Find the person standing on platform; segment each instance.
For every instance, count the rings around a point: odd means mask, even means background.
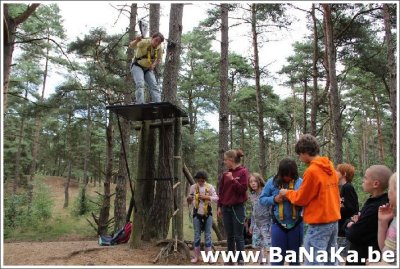
[[[144,82],[146,82],[149,88],[152,102],[161,102],[161,93],[154,72],[155,69],[161,62],[163,54],[163,49],[162,44],[164,41],[164,36],[158,32],[153,34],[151,38],[142,38],[140,35],[130,42],[129,47],[135,49],[134,56],[132,60],[130,71],[136,87],[135,95],[136,99],[136,104],[144,104]]]

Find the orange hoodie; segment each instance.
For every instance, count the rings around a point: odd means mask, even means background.
[[[332,163],[327,157],[317,157],[312,160],[309,166],[305,171],[303,177],[303,182],[298,190],[288,190],[285,196],[292,203],[303,207],[303,213],[304,221],[309,224],[320,224],[333,222],[340,219],[340,205],[339,180]]]

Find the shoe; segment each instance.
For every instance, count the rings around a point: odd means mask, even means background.
[[[244,266],[244,261],[243,260],[239,260],[237,263],[238,266]]]
[[[198,262],[200,259],[200,247],[194,247],[194,256],[191,260],[191,263],[195,263],[194,264]]]
[[[208,253],[212,252],[212,247],[206,247],[205,250],[206,253]],[[216,262],[211,261],[211,258],[208,263],[208,264],[212,265],[210,264],[215,264]]]
[[[232,266],[235,264],[232,262],[224,262],[224,266]]]

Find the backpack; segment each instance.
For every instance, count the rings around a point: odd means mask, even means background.
[[[98,241],[100,246],[107,246],[125,243],[129,241],[130,236],[132,229],[132,222],[127,222],[124,227],[118,231],[112,236],[105,235],[105,236],[100,235]]]

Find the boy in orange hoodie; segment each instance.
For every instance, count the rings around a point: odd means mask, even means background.
[[[301,161],[309,165],[304,173],[302,184],[298,190],[293,190],[281,189],[279,195],[285,196],[290,202],[299,206],[303,206],[303,214],[304,222],[308,224],[308,229],[307,229],[303,244],[306,252],[312,254],[312,259],[308,260],[305,255],[304,265],[338,265],[338,260],[331,261],[331,252],[336,252],[338,227],[338,221],[341,217],[340,212],[340,197],[338,185],[339,181],[336,171],[331,161],[326,157],[319,156],[320,149],[317,141],[315,137],[306,133],[296,143],[295,150]],[[321,261],[315,258],[319,255],[319,251],[323,251],[327,252],[328,259]]]

